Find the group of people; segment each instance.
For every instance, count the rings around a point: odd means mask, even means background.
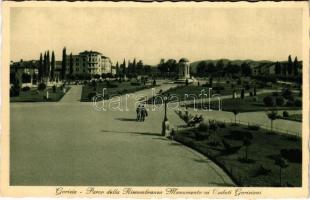
[[[137,116],[137,121],[145,121],[145,119],[148,115],[148,113],[146,109],[144,104],[139,104],[136,110]]]

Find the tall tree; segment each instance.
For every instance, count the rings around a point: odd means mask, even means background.
[[[119,65],[117,61],[115,68],[117,76],[118,74],[119,76]]]
[[[141,60],[139,60],[136,65],[136,68],[137,74],[141,74],[145,73],[143,67],[144,69],[143,61]]]
[[[51,65],[50,61],[50,57],[49,50],[47,51],[46,60],[46,74],[47,82],[49,80],[50,72],[50,63]]]
[[[66,49],[64,46],[62,56],[62,64],[61,75],[61,79],[64,80],[66,76],[64,75],[66,75],[66,71],[67,61]]]
[[[40,57],[38,69],[38,81],[41,82],[42,82],[43,72],[43,58],[42,53],[40,53]]]
[[[136,74],[136,58],[134,58],[132,65],[132,74]]]
[[[50,76],[52,81],[54,81],[55,76],[54,78],[55,74],[54,76],[55,71],[54,73],[56,65],[55,60],[55,56],[54,51],[52,51],[51,62],[51,69]]]
[[[123,76],[126,75],[126,61],[124,58],[123,63],[121,67],[122,69],[121,68]]]
[[[73,56],[71,52],[69,59],[69,68],[70,66],[69,71],[71,78],[73,74]]]
[[[298,75],[298,61],[296,56],[293,63],[293,73],[295,76]]]
[[[46,72],[47,66],[47,54],[45,51],[43,61],[43,76],[42,76],[45,82],[47,71]]]
[[[279,62],[276,62],[275,67],[275,73],[276,75],[280,75],[281,73],[281,66]]]
[[[292,58],[291,60],[291,56],[290,54],[288,58],[287,73],[288,75],[292,75],[293,67]]]

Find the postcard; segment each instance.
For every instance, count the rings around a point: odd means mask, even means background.
[[[130,198],[251,198],[304,197],[308,196],[309,82],[309,11],[308,2],[150,2],[64,2],[36,1],[14,2],[6,1],[2,3],[3,13],[1,76],[2,89],[0,194],[9,197],[77,197]]]

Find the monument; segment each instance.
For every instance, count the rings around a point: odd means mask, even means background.
[[[186,58],[182,58],[179,60],[178,67],[178,80],[177,78],[176,83],[185,83],[187,79],[188,81],[188,83],[194,82],[193,81],[191,78],[190,73],[190,69],[189,60]]]

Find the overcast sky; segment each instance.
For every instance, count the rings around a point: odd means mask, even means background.
[[[191,62],[203,59],[217,59],[221,58],[236,59],[275,60],[286,60],[289,54],[302,58],[302,10],[297,8],[160,8],[58,8],[11,8],[10,26],[11,52],[11,60],[16,61],[22,59],[39,59],[39,53],[47,49],[55,51],[57,61],[61,59],[62,49],[65,45],[68,53],[76,54],[85,50],[96,50],[111,58],[113,62],[136,58],[143,60],[145,64],[157,64],[161,58],[176,58],[187,57]]]

